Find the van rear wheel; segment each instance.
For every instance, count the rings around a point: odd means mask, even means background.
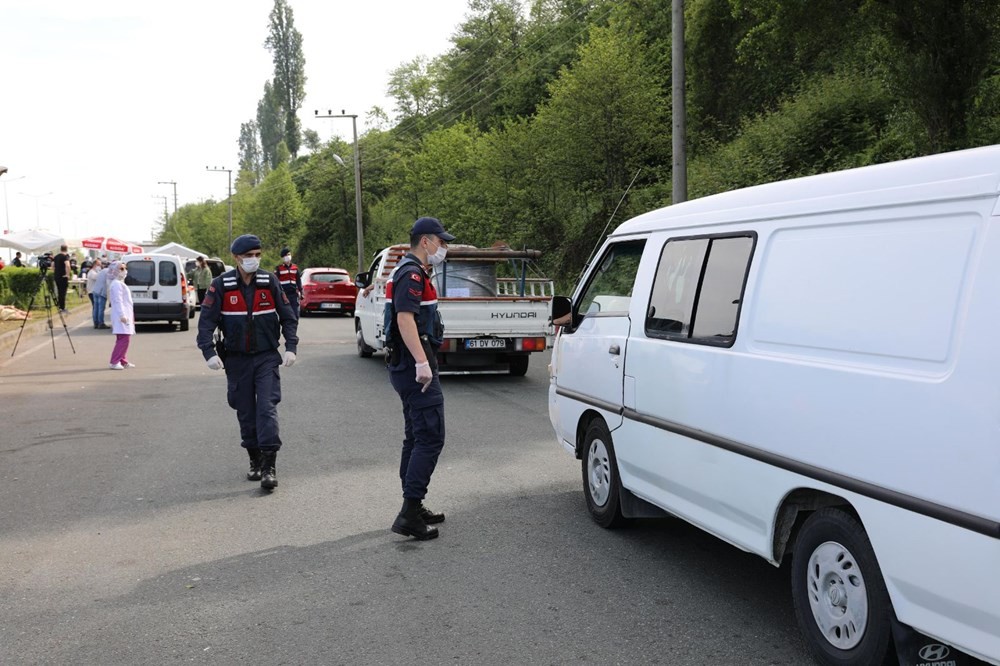
[[[810,650],[819,663],[842,666],[863,666],[885,663],[890,655],[891,639],[891,605],[877,560],[865,530],[853,515],[838,508],[826,508],[815,512],[804,523],[794,545],[792,567],[792,594],[797,620]]]
[[[616,459],[611,436],[603,420],[597,419],[588,426],[583,443],[582,473],[584,492],[589,512],[593,520],[599,525],[606,528],[613,528],[621,525],[625,522],[620,503],[621,489]]]
[[[184,332],[189,330],[189,325],[190,319],[185,317],[179,320],[179,327],[180,331]]]

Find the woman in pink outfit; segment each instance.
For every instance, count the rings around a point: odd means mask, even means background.
[[[108,275],[109,282],[108,293],[108,298],[111,308],[112,331],[116,337],[116,342],[112,352],[109,367],[113,370],[121,370],[135,367],[132,363],[128,362],[126,357],[131,335],[135,334],[133,304],[131,292],[124,282],[127,272],[125,264],[116,262],[111,265]]]

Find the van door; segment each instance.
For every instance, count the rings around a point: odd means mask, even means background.
[[[564,329],[560,336],[559,350],[554,371],[556,379],[556,394],[570,400],[561,400],[558,418],[560,435],[566,442],[574,442],[580,417],[588,409],[597,408],[602,414],[611,430],[619,426],[623,409],[623,389],[625,350],[630,328],[629,307],[636,276],[645,243],[645,239],[624,241],[609,244],[586,278],[585,287],[578,293],[573,306],[573,325]]]
[[[158,263],[158,279],[159,289],[153,291],[153,298],[168,302],[185,302],[184,294],[181,294],[178,262],[167,260],[160,260]]]
[[[383,260],[387,253],[382,252],[376,257],[369,268],[369,286],[357,293],[355,308],[355,316],[366,344],[378,350],[383,346],[380,342],[385,287],[384,280],[379,280]]]

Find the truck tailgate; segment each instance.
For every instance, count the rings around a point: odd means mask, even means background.
[[[488,335],[500,337],[534,337],[551,335],[551,328],[548,322],[549,312],[549,299],[449,299],[439,298],[438,306],[444,325],[446,338],[462,337],[464,338]]]

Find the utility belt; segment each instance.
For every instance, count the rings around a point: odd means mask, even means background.
[[[387,345],[386,358],[386,362],[387,366],[397,366],[401,364],[403,360],[403,353],[408,354],[413,358],[402,339],[397,338]],[[436,353],[428,335],[419,336],[421,345],[431,369],[433,373],[438,370],[438,363]]]

